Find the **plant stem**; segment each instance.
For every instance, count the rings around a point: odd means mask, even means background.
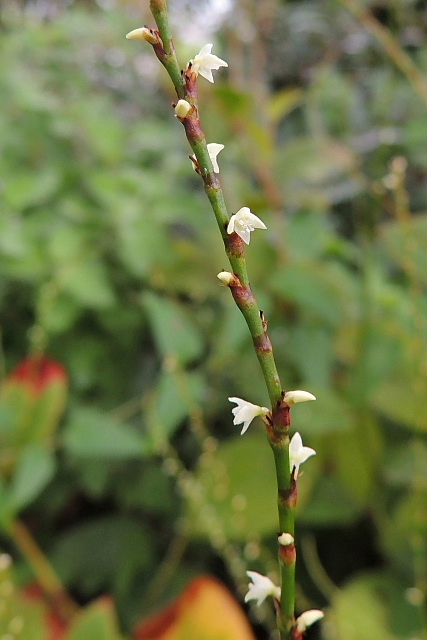
[[[206,193],[214,213],[223,240],[226,253],[237,282],[229,286],[234,299],[246,322],[252,337],[254,348],[260,364],[272,407],[271,421],[267,428],[267,437],[274,454],[278,491],[278,505],[280,532],[294,533],[294,511],[296,496],[296,484],[290,475],[289,447],[290,410],[283,402],[283,393],[265,320],[250,286],[245,257],[245,243],[236,233],[228,234],[227,228],[230,217],[226,205],[220,182],[214,172],[198,113],[197,77],[189,66],[181,75],[176,58],[169,25],[166,0],[150,0],[150,7],[157,25],[160,36],[163,42],[163,51],[154,45],[155,53],[166,69],[174,85],[178,98],[187,100],[192,107],[187,116],[180,118],[196,160],[196,167],[203,180]],[[279,545],[279,556],[282,590],[279,618],[279,632],[282,640],[291,640],[295,624],[294,612],[295,608],[295,549],[294,545],[291,554]]]
[[[57,575],[52,566],[24,523],[19,520],[15,520],[10,526],[9,533],[15,543],[32,568],[37,580],[49,599],[51,605],[64,621],[69,622],[74,617],[78,610],[78,606],[70,597]]]
[[[177,61],[168,19],[168,8],[166,0],[150,0],[150,8],[157,25],[163,45],[163,50],[154,47],[156,54],[160,61],[165,67],[174,85],[178,98],[183,98],[184,94],[184,87],[180,67]]]

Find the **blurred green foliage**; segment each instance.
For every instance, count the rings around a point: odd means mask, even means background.
[[[174,97],[148,46],[124,41],[124,34],[141,21],[129,6],[75,3],[57,10],[48,20],[9,1],[1,8],[0,139],[0,315],[6,375],[31,351],[44,351],[64,365],[71,379],[67,411],[48,453],[36,443],[23,451],[12,483],[16,509],[27,522],[65,583],[82,603],[106,592],[114,596],[123,626],[127,631],[141,616],[160,606],[196,573],[215,570],[224,580],[244,582],[245,563],[258,570],[272,569],[276,525],[274,476],[269,448],[257,424],[242,440],[233,426],[229,394],[265,405],[267,396],[244,323],[225,288],[218,287],[216,273],[227,266],[214,220],[190,161],[184,135],[170,107]],[[209,140],[227,145],[220,159],[222,180],[231,211],[247,205],[266,222],[269,231],[255,233],[247,253],[251,282],[265,312],[284,386],[313,391],[319,400],[294,409],[294,426],[317,452],[301,476],[299,504],[301,604],[328,605],[336,640],[414,638],[426,633],[427,543],[427,334],[426,256],[427,240],[427,107],[376,41],[337,2],[294,1],[280,5],[274,23],[255,22],[257,8],[245,16],[257,34],[249,46],[242,24],[227,24],[221,35],[231,74],[211,87],[200,81],[202,117]],[[425,5],[409,1],[400,4],[365,3],[422,70],[427,70]],[[10,415],[0,410],[1,433],[10,426]],[[315,541],[314,557],[304,550],[311,535]],[[231,551],[237,549],[242,564],[231,562]],[[15,550],[5,530],[2,546]],[[267,62],[261,73],[259,65],[259,50]],[[186,44],[190,58],[199,48]]]

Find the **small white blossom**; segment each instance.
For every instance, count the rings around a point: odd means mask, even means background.
[[[283,399],[286,404],[290,407],[295,404],[308,401],[316,400],[316,397],[312,394],[306,391],[300,390],[292,390],[294,391],[289,391],[285,393],[285,395]]]
[[[248,207],[242,207],[236,214],[232,215],[227,227],[227,233],[230,234],[234,232],[241,237],[246,244],[250,244],[250,233],[256,229],[267,229],[266,225],[256,216],[252,213]]]
[[[180,99],[175,106],[175,115],[180,118],[185,118],[191,110],[192,109],[192,105],[187,101],[183,99]]]
[[[297,627],[298,631],[302,633],[306,631],[306,629],[316,622],[320,620],[324,617],[324,613],[322,611],[313,609],[314,610],[309,610],[305,612],[298,617],[296,621],[297,623]]]
[[[278,536],[278,541],[280,545],[285,546],[289,546],[293,544],[294,544],[294,537],[289,533],[285,532]]]
[[[206,44],[200,51],[191,62],[191,69],[194,73],[202,75],[205,78],[212,83],[214,82],[212,70],[217,70],[221,67],[228,67],[228,63],[211,53],[214,44]]]
[[[218,174],[220,171],[217,159],[218,154],[224,149],[224,145],[217,143],[208,143],[207,146],[208,153],[213,166],[213,171]],[[190,158],[192,162],[194,170],[197,170],[196,160],[195,156],[191,156]]]
[[[257,605],[260,606],[266,599],[270,595],[277,599],[280,599],[281,592],[280,587],[277,587],[268,577],[253,571],[248,571],[246,572],[251,581],[248,586],[248,591],[245,597],[245,602],[252,600],[256,600]]]
[[[302,439],[299,433],[297,431],[292,438],[290,444],[289,448],[290,468],[291,472],[295,467],[294,475],[295,479],[298,476],[299,466],[303,463],[310,457],[316,454],[315,450],[309,447],[303,446]]]
[[[229,397],[228,400],[237,404],[237,406],[231,410],[234,416],[233,424],[237,425],[243,423],[243,427],[241,431],[241,435],[245,433],[253,419],[257,416],[265,415],[269,413],[269,410],[265,407],[258,406],[236,397]]]

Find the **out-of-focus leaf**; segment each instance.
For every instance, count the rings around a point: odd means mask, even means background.
[[[382,522],[380,536],[383,548],[392,559],[395,566],[409,574],[413,571],[413,567],[419,565],[420,560],[426,552],[427,530],[426,507],[427,492],[425,488],[405,494],[396,501],[390,517]]]
[[[33,206],[41,204],[50,198],[58,187],[60,181],[60,177],[56,169],[50,167],[41,172],[28,173],[22,166],[20,173],[13,176],[8,176],[5,182],[5,189],[4,196],[11,207],[20,210],[24,209],[29,206]]]
[[[0,554],[0,582],[2,611],[0,617],[0,637],[5,638],[11,637],[26,640],[50,640],[48,633],[48,627],[46,623],[46,604],[40,600],[36,601],[19,592],[15,584],[14,568],[12,564],[12,559],[6,554]]]
[[[66,292],[77,300],[82,305],[90,308],[101,309],[111,307],[115,301],[115,295],[112,288],[104,265],[101,261],[89,258],[84,258],[82,260],[67,264],[61,274],[61,284]]]
[[[0,404],[2,408],[0,415],[0,439],[1,445],[0,460],[4,471],[8,471],[21,447],[31,442],[48,442],[56,430],[65,407],[68,388],[68,376],[62,365],[45,356],[34,355],[27,358],[20,363],[8,377],[2,389]]]
[[[69,454],[79,457],[96,457],[105,459],[140,458],[147,453],[147,441],[134,429],[95,409],[79,408],[72,411],[64,431],[63,439],[65,448]]]
[[[336,627],[338,636],[351,640],[370,640],[374,637],[384,640],[393,640],[416,637],[422,633],[421,620],[416,611],[416,607],[410,604],[406,596],[404,587],[393,574],[383,572],[376,574],[367,574],[353,580],[343,588],[337,591],[332,600],[332,605],[330,613],[331,620]]]
[[[10,489],[10,500],[16,510],[20,510],[26,506],[37,497],[54,475],[55,469],[55,460],[53,452],[40,445],[33,444],[27,446],[21,453],[18,459],[11,482]]]
[[[140,623],[133,633],[134,640],[202,640],[255,640],[252,630],[238,603],[234,600],[229,591],[217,581],[207,577],[200,577],[192,582],[178,599],[154,617]]]
[[[114,516],[103,516],[77,525],[58,538],[52,553],[52,560],[61,578],[69,585],[75,586],[88,597],[105,590],[114,590],[116,595],[123,594],[130,586],[136,574],[152,563],[151,539],[141,523],[126,517]]]
[[[316,396],[317,402],[309,402],[299,405],[293,416],[293,426],[304,434],[316,436],[316,435],[337,434],[341,433],[344,438],[354,428],[355,420],[351,406],[341,397],[329,387],[318,387],[314,384],[303,386]]]
[[[357,160],[352,150],[332,139],[321,137],[300,137],[287,142],[285,147],[278,151],[276,164],[278,178],[288,201],[293,206],[303,206],[310,203],[333,202],[353,196],[361,189],[361,184],[354,176],[357,166]]]
[[[181,371],[166,371],[162,373],[156,389],[150,399],[147,409],[147,423],[150,436],[154,443],[163,443],[166,438],[171,437],[182,421],[194,410],[199,406],[202,399],[204,388],[203,378],[195,372],[188,373]]]
[[[253,102],[252,94],[241,91],[233,87],[223,85],[225,86],[219,86],[215,88],[215,96],[228,115],[232,118],[237,117],[241,118],[243,114],[248,114],[252,108]]]
[[[427,254],[425,250],[427,243],[427,214],[419,214],[402,223],[400,222],[390,222],[382,226],[381,233],[382,244],[398,264],[405,268],[408,266],[408,261],[410,261],[411,277],[415,277],[425,285],[427,282]]]
[[[372,497],[379,467],[381,450],[379,442],[373,443],[375,436],[371,437],[366,432],[370,425],[365,424],[347,433],[334,435],[332,464],[336,465],[338,481],[350,495],[355,504],[363,508],[367,507]],[[371,432],[375,426],[371,425]]]
[[[118,622],[113,603],[109,598],[104,597],[86,607],[78,616],[66,636],[64,640],[121,640],[122,637],[119,632]]]
[[[295,88],[287,88],[276,93],[272,96],[268,105],[267,109],[271,122],[277,125],[280,121],[283,118],[299,104],[303,97],[303,93],[301,89]]]
[[[300,512],[301,521],[307,524],[314,525],[338,525],[347,524],[355,521],[361,514],[360,504],[355,501],[346,487],[342,486],[337,475],[320,475],[312,489],[310,497]]]
[[[427,432],[427,397],[425,393],[424,387],[420,388],[414,384],[413,371],[406,372],[401,368],[398,376],[394,377],[390,380],[385,380],[379,387],[373,395],[371,402],[372,406],[383,415],[397,424],[402,425],[414,431],[423,433]]]
[[[201,483],[208,504],[202,506],[196,502],[189,505],[189,515],[193,528],[197,534],[205,536],[210,532],[211,507],[223,525],[226,535],[235,539],[246,539],[250,534],[267,535],[278,529],[276,497],[277,490],[272,453],[264,436],[249,432],[244,438],[235,438],[221,445],[216,452],[214,461],[209,465],[203,465],[198,469],[196,480]],[[254,424],[250,429],[257,429]]]
[[[148,315],[151,328],[159,350],[164,357],[173,356],[177,358],[181,364],[185,364],[201,355],[204,345],[200,331],[183,306],[177,302],[146,291],[143,297],[143,305]]]
[[[408,441],[401,442],[387,449],[384,468],[383,470],[385,479],[392,485],[412,487],[416,477],[416,482],[423,482],[427,487],[427,446],[420,438],[414,438]]]
[[[284,267],[272,276],[271,283],[273,290],[281,294],[285,299],[296,304],[303,311],[311,316],[318,317],[333,326],[342,322],[343,303],[338,286],[340,283],[334,282],[324,268],[320,270],[314,263],[309,265],[301,264],[295,264]]]

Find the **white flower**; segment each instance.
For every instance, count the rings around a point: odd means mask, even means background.
[[[191,70],[197,74],[201,75],[212,83],[214,82],[212,70],[216,70],[222,67],[228,67],[227,62],[210,53],[214,44],[206,44],[200,51],[191,62]]]
[[[256,229],[265,229],[267,228],[263,222],[256,216],[252,213],[248,207],[243,207],[235,214],[231,216],[227,229],[227,233],[230,234],[234,232],[238,234],[246,244],[250,244],[250,233]]]
[[[208,143],[207,146],[208,153],[213,166],[213,170],[216,174],[220,172],[219,167],[217,160],[218,153],[224,149],[224,145],[217,143]],[[190,159],[192,162],[194,170],[197,170],[197,162],[195,156],[191,156]]]
[[[257,416],[265,415],[269,413],[269,410],[265,407],[258,406],[236,397],[229,397],[228,400],[237,404],[237,407],[233,408],[232,412],[234,416],[233,424],[237,425],[243,423],[243,427],[241,431],[241,435],[245,433],[253,419]]]
[[[294,537],[289,533],[285,532],[278,536],[278,541],[280,545],[285,546],[289,546],[293,544],[294,544]]]
[[[265,601],[267,597],[271,595],[277,599],[280,599],[281,592],[280,587],[277,587],[268,577],[253,571],[247,571],[246,573],[252,582],[248,586],[248,591],[245,597],[245,602],[256,599],[258,607]]]
[[[175,106],[175,115],[180,118],[185,118],[191,110],[192,108],[191,104],[187,101],[183,99],[180,99]]]
[[[305,632],[307,628],[324,617],[324,613],[322,611],[313,609],[314,610],[309,610],[300,615],[296,620],[297,624],[297,628],[300,633]]]
[[[295,466],[294,476],[295,478],[298,476],[299,466],[303,463],[310,457],[316,454],[315,450],[309,447],[303,446],[302,441],[300,434],[297,431],[292,438],[290,444],[289,449],[290,467],[291,473]]]
[[[309,401],[316,400],[316,397],[312,394],[306,391],[300,390],[292,390],[294,391],[289,391],[285,393],[283,400],[289,407],[297,403]]]

